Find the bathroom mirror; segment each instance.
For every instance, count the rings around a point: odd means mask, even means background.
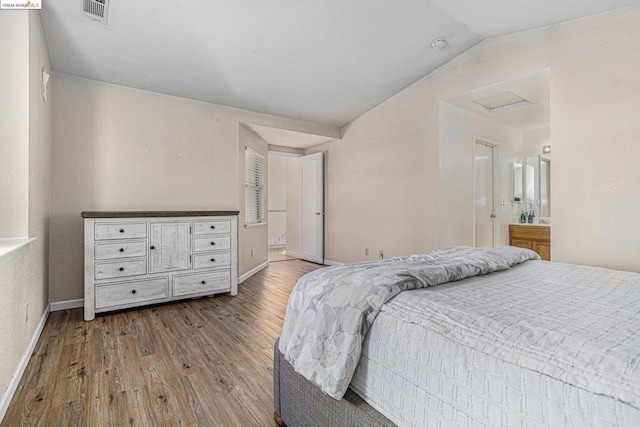
[[[550,191],[551,193],[550,175],[551,161],[550,156],[530,156],[526,158],[527,168],[531,167],[533,171],[533,179],[531,180],[533,188],[533,198],[530,200],[527,193],[527,202],[531,202],[531,209],[536,209],[536,215],[540,217],[551,217]]]
[[[525,201],[531,203],[535,203],[536,198],[535,185],[535,170],[533,166],[528,163],[525,168],[525,177],[524,181],[525,193]]]
[[[512,163],[512,189],[511,200],[514,202],[523,203],[523,165],[519,163]]]

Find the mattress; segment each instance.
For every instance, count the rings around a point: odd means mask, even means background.
[[[399,426],[640,426],[640,412],[632,394],[620,390],[634,390],[638,382],[640,315],[640,275],[604,269],[538,261],[529,261],[509,270],[471,278],[430,288],[408,291],[399,294],[383,306],[363,344],[361,357],[350,387],[369,404]],[[593,353],[599,355],[596,360],[589,359],[594,342],[607,350]],[[582,361],[579,371],[574,369],[572,360]],[[610,394],[606,389],[613,384]]]

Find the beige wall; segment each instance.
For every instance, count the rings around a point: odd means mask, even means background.
[[[54,89],[52,151],[53,176],[52,183],[52,198],[50,298],[52,302],[83,298],[83,230],[80,212],[87,210],[154,210],[223,209],[240,210],[240,166],[244,164],[239,154],[240,122],[270,126],[330,136],[340,132],[332,127],[256,113],[89,80],[54,74]],[[241,257],[239,275],[245,273],[244,266],[251,264]]]
[[[640,225],[633,220],[634,212],[640,211],[640,198],[629,197],[640,185],[640,176],[633,166],[640,155],[640,123],[635,114],[640,108],[640,56],[636,54],[640,40],[640,7],[634,8],[528,32],[487,40],[440,69],[431,76],[438,97],[545,68],[550,67],[550,118],[551,122],[550,137],[553,142],[553,157],[551,202],[553,206],[552,260],[596,265],[640,271]]]
[[[19,12],[8,11],[0,14],[0,58],[2,58],[2,78],[0,78],[0,215],[0,238],[25,237],[28,233],[28,196],[29,152],[28,148],[29,120],[29,62],[28,14]]]
[[[557,57],[557,66],[552,71],[552,91],[551,138],[553,142],[552,193],[553,240],[552,255],[554,260],[600,265],[628,270],[640,271],[640,222],[636,219],[640,208],[640,174],[637,169],[640,156],[640,121],[637,116],[640,109],[640,30],[640,6],[624,14],[615,14],[606,20],[596,20],[589,31],[584,31],[579,23],[569,25],[564,29],[566,50],[572,53],[570,57]]]
[[[266,224],[247,228],[245,228],[245,214],[244,210],[245,202],[245,197],[244,185],[239,185],[239,192],[240,204],[238,245],[239,247],[239,276],[259,266],[268,261],[268,229]],[[247,146],[265,157],[265,165],[267,172],[269,168],[268,143],[245,125],[240,125],[239,153],[241,165],[245,165],[245,153]],[[245,174],[244,167],[239,172],[239,181],[244,184]],[[265,187],[269,188],[268,174],[267,173]],[[269,203],[267,193],[266,207]]]
[[[20,52],[19,57],[8,58],[7,65],[15,60],[26,61],[28,71],[12,82],[17,85],[27,84],[28,90],[24,99],[16,100],[2,96],[0,100],[0,109],[5,109],[8,103],[13,106],[24,103],[28,106],[27,117],[21,121],[27,128],[20,139],[14,139],[13,143],[27,146],[28,158],[28,190],[25,190],[29,201],[28,214],[23,217],[28,223],[28,236],[37,239],[18,251],[0,260],[0,283],[3,287],[0,303],[0,385],[3,395],[6,390],[22,356],[26,349],[48,304],[47,258],[48,254],[48,228],[50,197],[49,181],[50,175],[50,122],[51,100],[45,101],[40,97],[41,68],[51,72],[38,12],[34,11],[12,11],[8,13],[0,13],[0,51],[5,52],[2,46],[7,43],[26,41],[28,48]],[[11,28],[8,38],[3,32]],[[0,132],[0,140],[4,139],[4,133]]]
[[[352,122],[343,129],[343,140],[316,148],[327,153],[326,230],[326,258],[344,262],[364,259],[363,248],[384,249],[387,255],[404,254],[440,247],[440,228],[452,226],[440,223],[439,119],[438,102],[443,99],[516,76],[550,68],[551,138],[553,142],[552,201],[553,207],[552,260],[583,263],[640,271],[640,224],[634,218],[640,210],[640,198],[635,196],[640,185],[636,164],[640,156],[640,121],[636,119],[640,106],[640,55],[636,54],[640,41],[640,6],[621,11],[522,33],[486,40]]]
[[[542,147],[546,145],[551,145],[550,138],[550,128],[543,128],[541,129],[531,130],[523,132],[523,149],[524,157],[542,155]]]
[[[508,224],[515,220],[521,206],[509,203],[510,179],[510,164],[522,160],[522,132],[447,103],[441,100],[439,113],[440,185],[440,247],[448,247],[458,245],[474,246],[474,166],[473,161],[475,138],[496,146],[499,154],[499,175],[496,183],[498,187],[497,213],[496,244],[508,244]],[[500,202],[505,199],[504,207]]]
[[[438,248],[439,240],[439,179],[437,135],[438,103],[424,95],[430,93],[430,79],[423,79],[373,109],[343,128],[343,140],[330,143],[308,150],[306,154],[325,151],[325,258],[332,261],[349,262],[364,260],[364,248],[370,248],[370,259],[377,259],[379,251],[383,250],[386,257],[402,254],[417,253]]]
[[[343,129],[343,139],[308,151],[326,151],[326,258],[341,261],[364,260],[364,248],[369,247],[374,258],[381,249],[388,256],[426,251],[440,246],[441,220],[439,101],[469,90],[545,68],[551,68],[551,134],[554,158],[552,202],[554,206],[552,259],[638,270],[640,228],[633,215],[640,210],[640,200],[632,196],[640,184],[634,165],[640,154],[637,142],[640,126],[635,116],[640,106],[640,59],[636,51],[640,41],[640,8],[636,8],[485,41],[353,121]],[[92,209],[238,209],[240,192],[237,178],[230,182],[228,176],[239,177],[239,122],[272,126],[336,137],[335,129],[121,87],[56,75],[54,94],[51,301],[82,298],[82,230],[79,212]],[[588,213],[576,220],[576,206]]]

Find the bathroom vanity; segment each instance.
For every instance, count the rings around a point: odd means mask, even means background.
[[[509,245],[524,248],[530,249],[538,253],[543,260],[550,261],[550,254],[551,250],[550,241],[550,232],[551,228],[549,225],[529,224],[509,224]]]

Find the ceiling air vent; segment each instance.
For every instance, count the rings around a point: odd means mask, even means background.
[[[82,16],[94,22],[100,23],[106,25],[108,12],[109,0],[83,0],[83,9]]]

